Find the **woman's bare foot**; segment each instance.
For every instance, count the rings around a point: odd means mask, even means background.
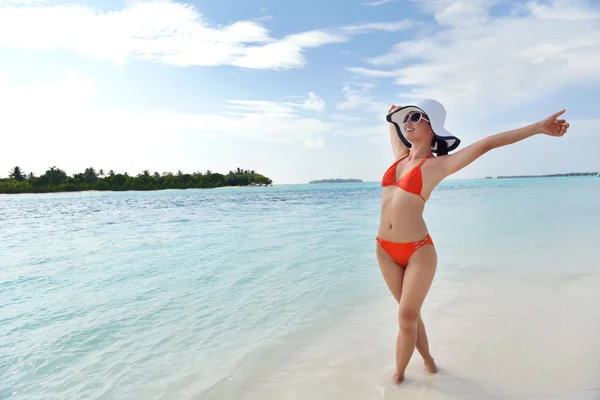
[[[425,367],[427,371],[433,374],[437,373],[437,367],[435,361],[432,357],[428,357],[430,358],[424,359],[424,361]]]
[[[404,380],[404,374],[400,374],[400,373],[396,371],[393,376],[393,382],[396,384],[401,384]]]

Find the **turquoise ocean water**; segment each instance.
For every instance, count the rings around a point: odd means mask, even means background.
[[[600,392],[600,294],[600,178],[478,180],[450,180],[441,184],[427,204],[425,218],[439,254],[438,271],[423,311],[434,356],[441,368],[437,376],[423,373],[417,352],[407,372],[407,384],[399,388],[388,383],[393,372],[396,307],[379,273],[374,251],[379,215],[381,189],[378,183],[315,185],[281,185],[265,188],[232,188],[119,193],[97,192],[0,196],[0,399],[108,399],[449,398],[596,398]]]

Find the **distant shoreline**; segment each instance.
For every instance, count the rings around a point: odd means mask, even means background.
[[[352,179],[327,179],[315,180],[309,181],[309,184],[330,183],[360,183],[364,182],[360,179],[356,179],[350,178]]]
[[[592,176],[600,176],[600,172],[579,172],[577,173],[554,174],[534,175],[523,175],[501,176],[492,177],[490,176],[486,176],[485,179],[508,179],[531,178],[544,178],[565,177],[569,177]]]
[[[250,187],[271,186],[273,180],[252,170],[246,170],[239,168],[235,170],[230,170],[228,174],[215,173],[209,170],[205,172],[184,173],[181,169],[177,173],[165,172],[161,173],[157,171],[151,174],[149,169],[135,176],[131,176],[127,173],[116,173],[111,169],[106,175],[103,169],[96,171],[93,167],[88,168],[82,173],[76,173],[71,176],[67,175],[65,171],[53,166],[42,175],[38,177],[31,173],[25,174],[20,167],[16,166],[10,172],[9,178],[5,179],[0,178],[0,193],[5,194],[32,193],[55,193],[93,191],[147,191],[177,189],[212,189],[220,187]]]

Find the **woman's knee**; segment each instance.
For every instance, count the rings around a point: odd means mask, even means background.
[[[413,308],[405,307],[400,307],[399,309],[398,316],[400,327],[404,329],[417,328],[417,323],[419,316],[419,310]]]

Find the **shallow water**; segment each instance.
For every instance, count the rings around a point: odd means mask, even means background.
[[[374,253],[381,189],[378,184],[286,185],[264,188],[108,193],[84,193],[0,196],[0,244],[3,255],[0,274],[0,398],[199,399],[326,398],[355,396],[362,399],[413,398],[599,398],[600,389],[600,300],[600,265],[596,251],[600,227],[600,178],[549,179],[446,181],[429,200],[425,216],[439,255],[438,271],[423,311],[432,350],[441,372],[434,376],[425,373],[417,353],[408,368],[406,385],[392,386],[397,309],[380,276]]]

